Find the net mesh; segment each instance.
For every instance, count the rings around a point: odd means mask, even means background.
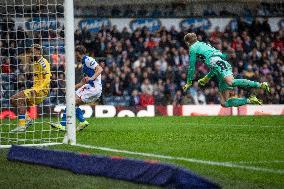
[[[64,135],[63,133],[50,127],[50,122],[55,122],[59,121],[59,114],[54,111],[54,106],[58,104],[65,104],[65,86],[64,36],[63,17],[64,11],[63,0],[2,0],[0,3],[0,46],[1,50],[0,57],[1,66],[0,73],[0,132],[0,145],[23,144],[61,143]],[[43,49],[43,57],[50,63],[51,75],[51,82],[48,96],[44,99],[42,103],[33,106],[25,105],[28,113],[32,120],[32,125],[24,132],[11,132],[18,124],[18,109],[11,104],[11,97],[16,94],[26,89],[30,89],[33,85],[34,71],[33,62],[34,52],[29,50],[33,44],[40,44]]]

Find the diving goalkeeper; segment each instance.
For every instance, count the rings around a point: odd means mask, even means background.
[[[41,45],[37,44],[33,44],[31,50],[33,62],[33,75],[34,73],[33,81],[33,85],[31,89],[26,89],[17,93],[10,98],[11,102],[18,110],[18,126],[10,132],[23,132],[32,124],[32,120],[26,112],[27,110],[27,106],[37,105],[43,102],[44,99],[48,96],[49,92],[50,79],[51,75],[49,62],[44,58]]]
[[[234,79],[231,65],[227,61],[223,59],[224,56],[221,52],[210,45],[203,42],[198,41],[195,33],[189,33],[184,36],[185,43],[189,46],[190,59],[188,72],[187,79],[187,83],[182,87],[185,92],[191,86],[195,71],[195,65],[197,61],[199,61],[207,65],[210,69],[209,73],[203,78],[198,80],[199,85],[203,86],[215,75],[218,79],[219,85],[218,85],[220,96],[221,105],[225,107],[235,107],[247,104],[262,104],[262,101],[255,96],[251,96],[248,98],[230,98],[230,94],[234,87],[251,88],[260,88],[270,93],[270,89],[268,83],[266,82],[261,83],[245,79]]]

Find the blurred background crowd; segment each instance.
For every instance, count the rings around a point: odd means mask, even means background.
[[[283,41],[284,33],[283,29],[277,32],[271,32],[270,27],[266,19],[262,22],[256,20],[250,25],[246,24],[241,18],[238,22],[238,31],[231,31],[229,27],[222,33],[217,26],[214,32],[208,33],[202,30],[198,30],[194,31],[191,29],[179,32],[173,27],[169,31],[164,28],[154,33],[150,33],[146,28],[140,28],[132,32],[128,31],[126,27],[122,32],[117,30],[115,26],[111,28],[102,28],[99,32],[92,36],[88,31],[81,31],[77,30],[75,34],[75,40],[76,44],[83,44],[87,49],[91,56],[98,57],[106,57],[101,63],[104,68],[103,80],[104,86],[104,96],[107,103],[115,103],[113,96],[124,98],[131,95],[129,102],[131,105],[136,104],[154,103],[155,104],[218,104],[219,100],[216,80],[214,79],[201,89],[195,82],[186,95],[182,93],[181,88],[186,82],[187,73],[189,58],[188,48],[183,41],[183,36],[188,32],[196,32],[200,41],[208,42],[218,49],[228,55],[228,60],[232,65],[235,78],[244,78],[262,82],[267,80],[272,87],[272,91],[271,95],[264,94],[262,90],[250,90],[236,89],[235,94],[241,97],[254,93],[264,100],[264,103],[284,103],[284,58]],[[208,72],[208,68],[204,64],[198,63],[196,69],[196,79],[202,77]]]
[[[132,106],[139,105],[143,106],[151,104],[162,105],[171,104],[175,105],[188,104],[220,104],[218,93],[217,83],[214,77],[205,87],[200,88],[196,81],[208,72],[208,68],[201,63],[197,63],[196,70],[196,79],[191,88],[184,94],[181,89],[186,81],[189,58],[188,48],[183,41],[183,36],[188,32],[196,32],[200,41],[208,42],[213,46],[225,53],[233,68],[235,78],[244,78],[262,82],[267,80],[272,88],[271,94],[265,94],[260,90],[253,90],[235,89],[235,95],[243,97],[253,93],[262,99],[267,104],[284,104],[284,98],[284,28],[272,33],[267,19],[261,20],[255,18],[250,25],[240,17],[237,18],[237,30],[233,32],[229,26],[222,33],[217,26],[213,32],[190,28],[180,32],[174,27],[168,30],[162,27],[159,31],[151,32],[144,28],[139,28],[134,31],[130,31],[126,28],[120,31],[114,26],[101,28],[99,32],[91,33],[86,29],[75,30],[75,45],[84,45],[87,49],[89,55],[95,57],[104,69],[102,77],[103,87],[103,95],[100,103],[106,104]],[[13,19],[1,20],[1,38],[0,42],[1,56],[1,67],[0,88],[1,106],[9,106],[9,97],[17,91],[32,87],[32,68],[30,62],[30,55],[24,51],[32,43],[41,43],[43,39],[50,40],[62,40],[64,36],[63,27],[57,30],[35,31],[25,31],[20,27],[16,28]],[[45,52],[47,58],[51,64],[52,74],[50,97],[43,103],[48,105],[65,103],[65,58],[58,48],[51,53]],[[100,8],[96,11],[102,11],[103,17],[112,15],[124,17],[139,16],[160,17],[158,16],[176,17],[181,6],[174,7],[169,5],[168,9],[174,11],[165,11],[160,7],[155,8],[151,11],[138,11],[134,13],[125,13],[130,10],[127,6],[125,8],[113,7],[109,13]],[[252,10],[245,10],[241,13],[263,16],[267,16],[283,14],[283,7],[275,10],[264,3]],[[221,10],[218,12],[208,7],[202,11],[204,16],[237,16],[230,11]],[[81,62],[76,62],[76,83],[82,79],[81,68]],[[80,15],[80,7],[76,9],[76,14]],[[148,10],[147,7],[138,7],[137,10],[143,9]]]

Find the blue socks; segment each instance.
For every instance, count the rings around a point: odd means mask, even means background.
[[[83,114],[82,110],[78,107],[76,107],[76,115],[77,119],[81,122],[84,122],[85,120],[83,116]]]
[[[76,117],[80,122],[84,122],[85,120],[83,116],[83,114],[82,110],[78,107],[76,107]],[[62,126],[66,126],[66,108],[65,108],[62,119],[60,123]]]

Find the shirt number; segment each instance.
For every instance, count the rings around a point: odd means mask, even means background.
[[[222,70],[227,70],[227,66],[226,66],[225,62],[221,61],[217,61],[216,63],[221,69]]]
[[[91,66],[95,65],[96,62],[94,61],[90,63],[90,67]]]

